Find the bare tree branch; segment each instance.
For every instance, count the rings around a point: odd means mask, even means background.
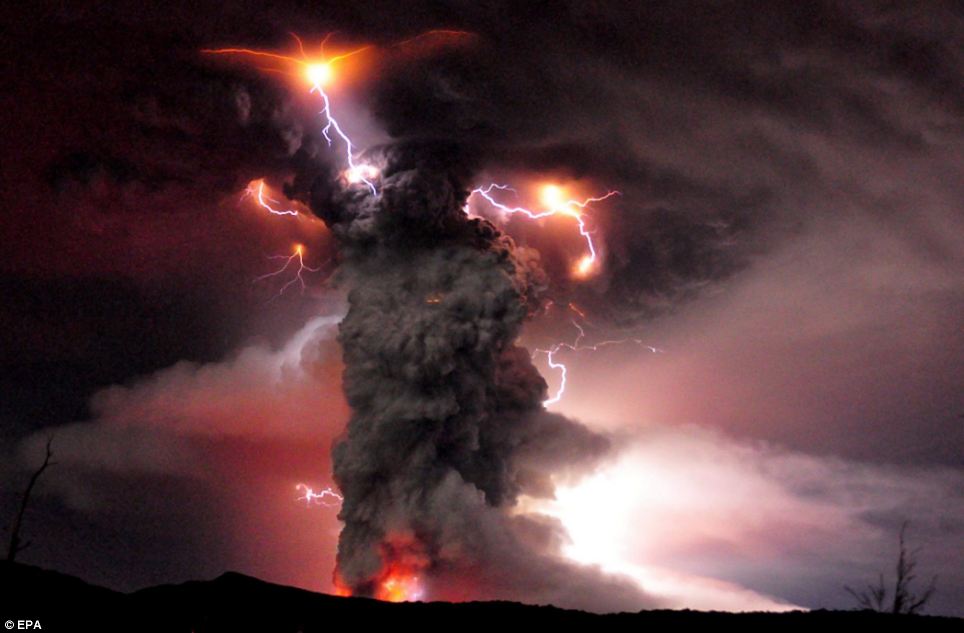
[[[843,588],[853,596],[861,608],[878,611],[882,611],[887,592],[884,581],[883,574],[880,574],[878,585],[868,585],[866,591],[858,592],[847,586]]]
[[[918,563],[917,558],[920,548],[907,552],[906,533],[910,521],[904,521],[901,526],[899,537],[899,553],[896,568],[896,575],[893,599],[889,607],[885,608],[887,591],[883,573],[880,574],[877,585],[868,585],[866,591],[858,592],[847,586],[843,587],[856,601],[860,608],[881,612],[888,611],[895,614],[917,614],[924,607],[936,591],[937,575],[931,581],[921,594],[915,594],[911,587],[917,576],[915,572]]]
[[[51,460],[53,454],[52,449],[53,435],[47,439],[45,457],[43,462],[40,466],[32,475],[22,497],[20,506],[11,531],[11,538],[7,556],[7,560],[13,562],[18,553],[30,546],[31,542],[20,543],[20,532],[22,525],[25,512],[28,506],[33,489],[40,477],[48,467],[55,465],[57,463]]]

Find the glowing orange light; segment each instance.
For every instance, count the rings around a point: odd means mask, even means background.
[[[561,186],[554,184],[546,184],[541,187],[539,195],[541,204],[548,210],[555,211],[565,206],[566,200],[565,191]]]
[[[336,569],[333,575],[333,594],[342,597],[348,597],[352,596],[352,592],[349,586],[344,581]]]
[[[330,63],[310,63],[305,66],[305,75],[310,84],[315,85],[325,86],[329,84],[333,78],[333,71]]]
[[[573,268],[573,274],[579,277],[586,277],[593,271],[595,263],[594,259],[589,255],[585,255],[579,259]]]
[[[494,183],[484,187],[477,187],[471,191],[463,210],[466,214],[470,214],[470,203],[473,196],[478,195],[498,210],[508,215],[519,213],[533,220],[539,220],[557,215],[562,215],[575,219],[579,233],[586,243],[589,252],[581,258],[572,269],[572,276],[584,280],[600,270],[599,260],[595,243],[592,236],[594,231],[589,228],[583,211],[589,204],[602,201],[620,194],[614,190],[600,196],[591,197],[580,200],[570,198],[570,193],[566,187],[553,183],[546,183],[539,186],[538,195],[543,210],[535,211],[519,206],[511,206],[500,202],[493,196],[495,192],[516,191],[507,185]]]
[[[299,74],[306,79],[310,86],[317,87],[323,87],[331,83],[335,75],[333,65],[372,48],[368,46],[363,46],[345,53],[330,56],[323,53],[319,55],[309,55],[306,51],[303,42],[296,35],[292,34],[298,48],[298,55],[289,55],[262,50],[234,47],[230,48],[206,49],[201,50],[203,54],[236,56],[247,57],[269,65],[259,66],[261,70],[289,75],[295,75]]]
[[[391,602],[417,601],[421,596],[418,577],[406,572],[398,566],[392,566],[379,584],[375,597],[380,600]]]
[[[378,581],[373,597],[379,600],[390,602],[418,601],[423,597],[418,577],[403,564],[396,562],[391,564]],[[339,596],[348,597],[353,595],[352,589],[344,581],[336,570],[333,580],[333,594]]]
[[[284,209],[279,207],[280,201],[270,196],[266,189],[266,185],[263,179],[257,179],[250,182],[242,194],[241,201],[250,198],[256,201],[259,206],[274,215],[278,215],[299,216],[298,210],[293,209]]]

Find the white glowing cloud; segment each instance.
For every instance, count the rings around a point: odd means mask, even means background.
[[[892,532],[872,518],[904,512],[918,517],[917,505],[940,506],[962,482],[951,470],[920,473],[784,452],[764,445],[745,445],[711,432],[694,428],[652,431],[623,445],[618,458],[574,485],[560,485],[553,500],[524,499],[523,511],[540,512],[560,519],[572,539],[563,552],[573,560],[634,578],[649,592],[662,596],[673,607],[737,611],[790,609],[805,592],[793,588],[815,572],[829,579],[825,594],[842,593],[840,582],[854,582],[848,571],[857,577],[884,554],[888,567]],[[946,512],[961,520],[960,511],[950,507]]]

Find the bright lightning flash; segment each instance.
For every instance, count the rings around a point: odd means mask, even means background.
[[[344,179],[350,184],[356,184],[362,182],[366,182],[373,180],[379,176],[380,170],[375,166],[368,164],[359,164],[344,171],[343,174]]]
[[[305,76],[313,86],[323,86],[328,84],[333,78],[333,72],[330,63],[312,63],[305,66]]]
[[[298,211],[293,209],[283,209],[272,205],[280,205],[281,202],[269,196],[266,192],[264,179],[258,179],[250,182],[242,195],[241,200],[252,198],[256,200],[258,205],[274,215],[282,215],[295,216],[299,215]]]
[[[465,212],[469,214],[469,206],[473,196],[480,196],[493,207],[508,215],[521,214],[533,220],[537,220],[559,215],[570,217],[576,221],[579,233],[586,243],[588,252],[577,261],[572,272],[578,278],[585,278],[598,268],[598,257],[597,248],[590,231],[586,224],[584,211],[589,204],[605,200],[613,196],[620,195],[618,191],[612,190],[601,196],[586,198],[582,200],[568,199],[566,189],[560,185],[552,183],[545,184],[540,188],[539,199],[543,209],[537,212],[520,206],[509,206],[495,199],[493,191],[516,191],[507,185],[492,183],[485,187],[480,187],[472,190],[464,208]]]
[[[303,483],[299,483],[294,488],[302,494],[296,499],[305,502],[307,506],[314,505],[322,505],[328,507],[337,507],[343,500],[342,496],[330,487],[326,487],[316,492],[313,488]]]
[[[470,205],[473,196],[478,196],[506,215],[521,214],[536,221],[558,215],[569,217],[576,221],[579,233],[585,241],[588,252],[577,260],[571,272],[578,278],[585,278],[598,269],[598,251],[590,230],[586,224],[584,210],[592,203],[599,202],[620,194],[613,190],[602,195],[578,200],[570,198],[564,186],[553,183],[543,184],[539,190],[539,201],[543,210],[533,211],[525,207],[507,205],[495,199],[493,191],[516,191],[507,185],[492,183],[485,187],[478,187],[471,191],[464,208],[465,214],[470,214]],[[565,393],[568,375],[568,367],[557,359],[557,355],[564,350],[575,352],[584,351],[595,351],[606,346],[631,343],[642,346],[655,353],[658,349],[644,344],[638,339],[607,340],[591,345],[582,345],[585,334],[584,328],[573,319],[572,324],[579,330],[573,343],[560,342],[547,349],[535,349],[532,355],[545,354],[549,368],[560,373],[560,386],[554,395],[543,402],[544,407],[559,402]],[[570,303],[569,308],[581,317],[586,316]]]
[[[310,85],[309,93],[316,93],[321,97],[323,108],[320,112],[326,121],[322,133],[329,146],[333,146],[332,132],[344,145],[348,173],[356,174],[359,182],[364,183],[374,196],[378,193],[373,181],[378,170],[372,166],[356,161],[354,146],[334,115],[330,98],[323,88],[334,81],[336,64],[369,48],[365,46],[337,56],[313,58],[308,55],[300,38],[292,34],[298,46],[300,57],[253,49],[239,48],[203,49],[202,53],[217,55],[231,55],[244,56],[280,65],[280,69],[276,67],[262,68],[267,71],[301,75]],[[291,69],[301,71],[294,74]],[[346,179],[352,183],[351,178]]]

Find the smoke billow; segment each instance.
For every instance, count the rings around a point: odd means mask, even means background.
[[[439,143],[399,143],[385,150],[378,197],[359,186],[341,187],[334,178],[319,176],[311,187],[310,204],[338,238],[343,257],[339,277],[348,288],[349,309],[338,330],[345,364],[344,388],[352,413],[346,432],[333,451],[334,476],[345,498],[339,518],[344,522],[337,557],[337,580],[357,595],[384,595],[384,585],[399,576],[417,577],[433,598],[511,598],[602,610],[639,608],[646,600],[632,584],[566,563],[554,555],[565,536],[555,522],[512,512],[519,495],[544,496],[552,493],[550,473],[588,469],[609,447],[608,440],[577,423],[542,408],[548,389],[526,350],[514,344],[525,320],[538,306],[546,281],[536,252],[520,247],[487,220],[468,217],[463,211],[471,169],[458,148]]]

